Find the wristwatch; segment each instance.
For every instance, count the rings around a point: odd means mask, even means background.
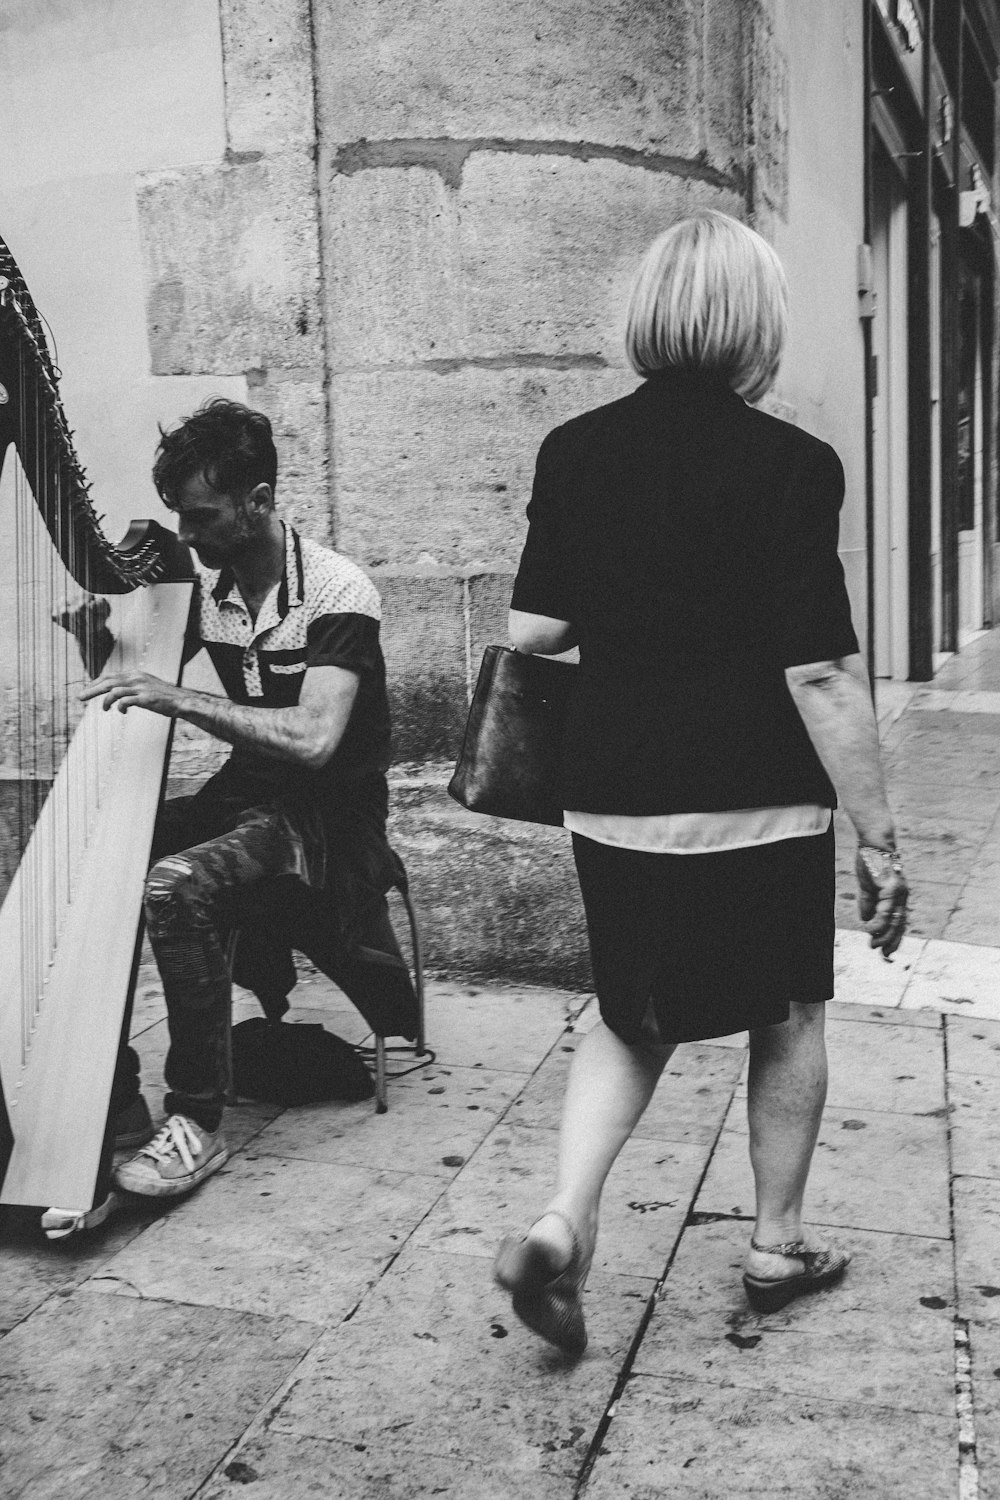
[[[859,845],[858,854],[873,879],[878,880],[887,876],[890,871],[899,876],[903,875],[900,855],[897,849],[883,849],[875,846]]]

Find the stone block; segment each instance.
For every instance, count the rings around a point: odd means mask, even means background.
[[[307,146],[315,140],[313,73],[309,0],[220,0],[228,146],[233,153],[270,149],[294,141]]]
[[[775,214],[786,220],[788,215],[788,155],[789,73],[787,59],[778,45],[771,20],[764,5],[757,2],[754,6],[748,41],[746,97],[748,112],[748,151],[753,177],[751,197],[755,212],[760,209],[763,215]]]
[[[346,554],[369,566],[413,563],[425,552],[443,565],[454,566],[474,558],[515,565],[525,538],[524,508],[529,498],[537,448],[548,430],[575,414],[621,396],[637,384],[631,371],[516,367],[499,369],[462,368],[453,373],[399,372],[341,376],[334,379],[333,418],[336,497],[335,535]]]
[[[702,123],[703,129],[703,147],[714,165],[736,176],[745,173],[747,162],[747,122],[748,50],[757,0],[703,0],[704,58]]]
[[[396,761],[453,760],[458,753],[467,713],[467,679],[464,607],[465,583],[461,574],[427,568],[420,570],[375,569],[371,575],[382,601],[381,637],[386,664],[390,709],[393,728],[393,751]],[[359,549],[344,534],[338,535],[338,547],[355,559]]]
[[[572,988],[588,988],[591,982],[586,930],[569,835],[561,829],[492,818],[469,812],[447,796],[445,788],[450,765],[443,775],[391,783],[390,839],[406,864],[420,912],[428,967],[447,973],[474,975]]]
[[[248,381],[248,403],[263,412],[271,419],[278,456],[278,476],[277,499],[281,514],[304,534],[321,543],[331,545],[332,509],[329,488],[329,454],[326,399],[322,370],[289,371],[273,370],[264,373],[252,372]]]
[[[253,369],[316,367],[323,363],[315,186],[311,157],[300,149],[238,163],[151,173],[139,178],[138,210],[146,273],[148,331],[153,374],[238,373]]]
[[[325,273],[335,361],[338,370],[426,360],[510,358],[511,354],[535,354],[623,366],[624,314],[631,278],[643,249],[660,231],[699,207],[716,207],[739,216],[744,211],[740,196],[702,181],[616,161],[549,154],[541,147],[534,154],[507,154],[485,148],[469,155],[455,189],[431,168],[376,169],[324,178],[329,236]]]
[[[485,647],[491,644],[505,645],[509,642],[508,617],[515,570],[507,569],[472,575],[468,580],[470,624],[469,664],[471,683],[475,684]]]
[[[680,0],[635,4],[628,0],[555,0],[542,11],[529,0],[499,0],[488,8],[456,0],[401,5],[367,0],[323,0],[315,7],[321,136],[330,143],[383,142],[442,137],[584,141],[690,157],[698,150],[698,70],[700,40],[692,6]]]
[[[466,290],[462,267],[459,197],[435,170],[416,167],[323,175],[327,316],[334,369],[339,371],[392,364],[409,364],[432,358],[453,358],[465,352],[468,344]]]
[[[618,1405],[587,1488],[588,1500],[718,1500],[720,1476],[725,1476],[724,1493],[732,1497],[820,1497],[843,1500],[878,1494],[880,1500],[939,1500],[955,1492],[955,1414],[935,1415],[771,1391],[749,1391],[668,1378],[638,1377],[630,1381]]]
[[[127,1500],[140,1494],[170,1500],[194,1493],[241,1435],[259,1408],[272,1397],[316,1338],[317,1330],[301,1320],[253,1317],[209,1307],[191,1307],[183,1296],[178,1304],[94,1295],[85,1289],[69,1297],[57,1297],[4,1337],[4,1494],[38,1500]]]

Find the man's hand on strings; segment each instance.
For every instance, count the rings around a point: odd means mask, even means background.
[[[182,689],[149,673],[136,670],[102,676],[85,688],[79,696],[85,701],[103,696],[103,708],[106,712],[114,706],[124,714],[130,707],[140,707],[168,717],[175,717],[179,712],[183,695]]]

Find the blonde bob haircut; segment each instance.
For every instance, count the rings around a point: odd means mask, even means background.
[[[775,380],[787,330],[787,282],[776,252],[759,234],[728,215],[712,210],[703,210],[665,231],[649,246],[636,274],[627,308],[626,353],[632,366],[643,378],[669,368],[718,374],[747,401],[759,401]]]

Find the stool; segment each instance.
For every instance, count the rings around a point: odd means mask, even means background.
[[[349,953],[338,949],[306,919],[304,942],[293,941],[298,933],[287,934],[289,946],[299,948],[347,995],[371,1028],[374,1039],[376,1113],[387,1112],[387,1036],[411,1037],[413,1057],[432,1060],[425,1038],[425,997],[422,947],[417,919],[405,870],[397,857],[398,876],[390,890],[396,890],[404,906],[408,921],[412,968],[412,975],[401,950],[389,914],[387,895],[366,916],[359,943]],[[277,1022],[288,1008],[287,995],[295,984],[294,968],[279,987],[285,992],[264,997],[254,990],[266,1015]],[[233,1082],[231,1004],[226,1029],[227,1104],[237,1102]],[[241,928],[237,927],[230,932],[227,950],[228,971],[232,977]]]

